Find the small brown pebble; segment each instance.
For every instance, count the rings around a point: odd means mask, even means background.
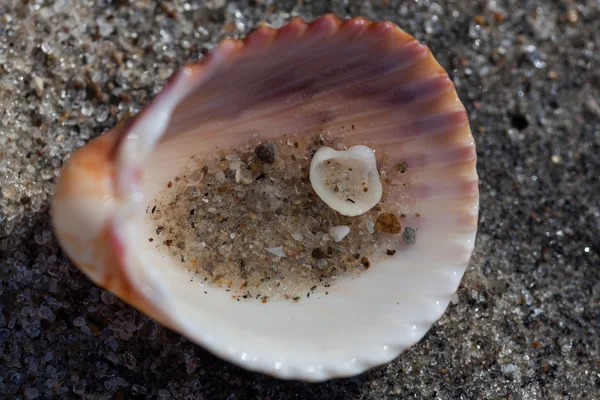
[[[398,219],[395,214],[389,213],[381,213],[378,217],[375,224],[375,229],[380,232],[388,233],[397,234],[401,232],[401,225]]]
[[[553,70],[549,70],[551,71],[548,71],[547,76],[549,79],[554,80],[558,79],[558,77],[559,77],[557,72]]]
[[[149,242],[153,242],[154,239],[153,238],[149,238],[148,240]]]
[[[541,347],[543,345],[540,342],[536,341],[534,341],[533,344],[534,347],[537,348]]]
[[[161,10],[165,13],[168,18],[175,19],[177,15],[177,13],[175,9],[165,2],[161,2]]]
[[[118,66],[122,65],[124,57],[123,53],[118,51],[114,50],[111,55],[113,59]]]
[[[370,262],[368,258],[366,257],[362,257],[361,259],[361,263],[367,270],[370,266]]]
[[[79,90],[83,88],[84,86],[84,85],[80,80],[74,79],[72,83],[74,89]]]
[[[499,23],[503,22],[506,19],[506,15],[503,14],[499,12],[494,12],[494,17],[495,21]]]
[[[327,255],[323,250],[319,248],[316,248],[312,251],[311,256],[315,259],[321,259],[327,257]]]
[[[255,152],[258,159],[263,162],[270,164],[274,162],[276,158],[276,150],[274,144],[270,143],[261,144],[256,147]]]
[[[573,25],[575,25],[578,21],[578,16],[577,11],[573,10],[575,9],[570,9],[566,14],[566,18],[569,23]]]
[[[125,92],[121,92],[119,95],[119,101],[123,103],[130,103],[132,100],[131,96],[127,93]]]
[[[393,250],[387,249],[386,253],[388,254],[386,255],[393,256],[396,252],[396,250]]]
[[[88,95],[92,98],[94,98],[98,100],[102,100],[103,94],[101,87],[90,79],[88,79],[86,86],[86,90],[88,91]]]
[[[235,25],[233,23],[229,22],[223,26],[224,31],[227,33],[232,33],[235,29]]]
[[[167,246],[171,246],[171,245],[173,241],[171,240],[165,240],[164,244]]]
[[[171,188],[172,187],[172,183],[170,180],[167,185],[168,188]]]
[[[447,370],[446,368],[442,368],[441,371],[440,371],[442,375],[446,375],[448,371]]]
[[[474,20],[477,24],[482,25],[484,25],[486,21],[485,22],[485,17],[482,15],[475,15]]]

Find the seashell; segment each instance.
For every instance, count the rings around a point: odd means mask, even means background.
[[[357,17],[343,22],[328,14],[308,24],[297,18],[278,30],[263,25],[242,41],[227,39],[199,62],[185,66],[171,78],[159,95],[134,118],[122,123],[75,152],[64,166],[52,203],[53,226],[60,243],[76,265],[97,283],[164,325],[190,338],[216,355],[245,368],[282,378],[315,381],[354,375],[391,360],[420,339],[444,311],[457,288],[473,251],[478,215],[478,184],[475,149],[465,110],[450,79],[425,46],[390,22],[373,22]],[[218,148],[243,146],[256,135],[266,141],[293,135],[305,135],[319,131],[351,143],[372,148],[398,170],[380,171],[383,182],[393,175],[408,185],[390,186],[386,197],[405,214],[401,226],[419,229],[415,244],[404,245],[400,233],[388,254],[379,261],[361,260],[370,268],[355,279],[341,279],[326,295],[317,293],[300,301],[238,302],[220,288],[190,280],[189,274],[147,241],[152,228],[143,217],[156,193],[195,156],[206,156]]]
[[[342,215],[351,216],[361,215],[373,208],[382,198],[382,187],[379,177],[375,155],[372,149],[363,145],[356,145],[347,150],[337,151],[328,147],[321,147],[313,156],[310,168],[310,180],[315,193],[328,205]]]

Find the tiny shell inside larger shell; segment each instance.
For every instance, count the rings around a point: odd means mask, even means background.
[[[478,211],[478,181],[475,169],[475,150],[465,110],[457,97],[453,84],[426,47],[392,24],[355,19],[342,22],[328,15],[308,25],[297,19],[277,31],[267,27],[260,28],[242,42],[226,41],[200,64],[186,66],[120,136],[115,153],[117,198],[114,238],[123,245],[123,265],[137,293],[143,293],[143,310],[224,358],[242,366],[281,377],[316,381],[357,374],[368,368],[389,361],[420,338],[442,314],[459,283],[473,249]],[[414,182],[408,193],[419,211],[417,243],[400,256],[380,261],[357,279],[347,279],[330,290],[328,296],[313,296],[300,302],[232,302],[230,293],[190,280],[190,274],[162,255],[147,240],[154,227],[144,222],[143,212],[158,192],[193,156],[208,155],[216,149],[240,146],[255,137],[271,140],[287,135],[313,134],[320,131],[343,137],[349,144],[362,144],[385,152],[391,164],[406,162]],[[136,181],[134,171],[141,171],[141,182]],[[90,274],[102,286],[106,283]]]

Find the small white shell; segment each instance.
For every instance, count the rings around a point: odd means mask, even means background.
[[[330,228],[329,232],[335,242],[337,243],[344,239],[350,232],[350,227],[342,225],[338,225],[340,226],[335,226],[331,228]]]
[[[337,151],[328,147],[321,147],[312,158],[310,169],[310,180],[313,188],[318,196],[329,206],[340,214],[348,216],[357,216],[363,214],[371,209],[382,199],[382,187],[379,177],[374,151],[365,145],[358,145],[344,151]],[[343,166],[350,179],[354,179],[365,184],[359,184],[349,192],[337,193],[329,182],[330,177],[325,170],[326,166],[331,160],[335,160]],[[367,189],[365,193],[362,188]]]

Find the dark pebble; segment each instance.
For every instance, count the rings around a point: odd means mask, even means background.
[[[312,251],[311,256],[315,259],[321,259],[327,257],[327,255],[323,250],[319,248],[316,248]]]
[[[260,161],[270,164],[274,162],[276,158],[276,149],[273,143],[268,143],[266,144],[262,144],[257,146],[255,150],[255,154]]]
[[[361,260],[361,264],[367,269],[369,268],[371,264],[369,259],[366,257],[362,257]]]

